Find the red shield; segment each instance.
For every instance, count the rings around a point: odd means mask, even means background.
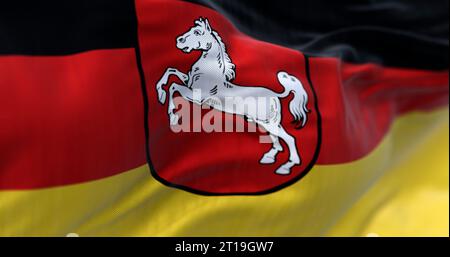
[[[148,157],[153,176],[164,184],[196,193],[209,195],[262,194],[276,191],[297,181],[309,172],[316,161],[320,146],[320,117],[315,93],[309,78],[308,59],[300,52],[255,40],[241,33],[221,15],[210,9],[196,5],[174,1],[155,1],[150,5],[138,4],[137,9],[138,15],[141,70],[145,79],[144,91],[146,103],[147,121]],[[187,87],[187,82],[175,76],[170,76],[164,89],[167,95],[165,102],[161,104],[156,86],[168,68],[174,68],[189,76],[193,66],[202,56],[203,51],[193,49],[187,54],[177,47],[177,39],[192,28],[201,16],[208,20],[208,25],[219,35],[226,47],[226,51],[235,66],[235,77],[230,83],[244,87],[263,87],[277,93],[283,92],[287,89],[281,84],[277,75],[280,71],[284,71],[300,81],[308,97],[307,108],[307,121],[302,128],[292,123],[294,116],[289,106],[294,99],[293,94],[280,99],[281,126],[295,139],[295,146],[301,158],[301,163],[292,167],[289,174],[276,174],[277,169],[290,160],[290,150],[285,140],[280,140],[283,150],[277,154],[273,164],[262,164],[261,159],[273,147],[270,142],[261,142],[261,137],[269,134],[266,130],[238,132],[214,131],[204,131],[194,118],[193,111],[185,112],[177,111],[182,123],[189,120],[191,131],[176,132],[168,114],[169,88],[173,82]],[[253,122],[242,116],[213,109],[201,111],[200,119],[213,116],[219,111],[223,126],[232,123],[236,126],[242,125],[247,129]],[[182,99],[192,109],[200,105]],[[174,97],[181,95],[176,91]]]

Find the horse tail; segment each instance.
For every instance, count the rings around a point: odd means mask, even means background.
[[[301,128],[305,125],[307,121],[307,114],[309,111],[307,107],[308,101],[308,96],[301,82],[296,78],[284,72],[280,72],[278,75],[278,79],[285,89],[284,93],[278,94],[278,98],[284,98],[288,96],[291,92],[294,94],[294,98],[290,101],[289,107],[290,111],[294,118],[294,122],[301,122]]]

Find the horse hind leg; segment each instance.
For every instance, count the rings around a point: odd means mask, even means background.
[[[260,161],[261,164],[271,164],[275,163],[276,159],[276,155],[283,150],[283,149],[279,141],[279,137],[272,134],[271,134],[269,135],[271,139],[273,144],[271,149],[266,153],[264,155]]]
[[[291,169],[296,165],[299,165],[301,162],[300,157],[298,153],[296,145],[295,138],[286,132],[284,128],[280,125],[278,125],[276,129],[278,130],[275,132],[288,146],[290,155],[289,156],[289,160],[278,168],[275,172],[276,174],[281,175],[288,175],[291,173]]]

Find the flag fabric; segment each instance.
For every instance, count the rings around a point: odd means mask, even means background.
[[[83,236],[364,236],[448,236],[449,201],[448,194],[448,1],[423,2],[419,1],[270,1],[182,0],[60,1],[47,0],[23,5],[12,1],[0,4],[0,236],[63,236],[73,233]]]

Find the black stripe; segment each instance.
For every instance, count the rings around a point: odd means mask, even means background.
[[[230,1],[226,0],[188,0],[213,8],[222,13],[244,32],[256,38],[293,48],[313,56],[337,56],[346,61],[357,63],[373,62],[388,66],[437,70],[448,69],[449,44],[448,39],[448,12],[449,2],[445,0],[424,1],[414,0],[391,1],[385,0],[332,1],[318,0],[283,0],[271,1],[249,0]],[[95,49],[136,47],[136,20],[132,0],[52,0],[30,1],[3,0],[0,4],[0,54],[56,55],[68,54]]]
[[[0,54],[52,55],[70,54],[87,50],[98,49],[123,48],[134,47],[136,43],[136,18],[132,0],[40,0],[36,1],[2,0],[0,4]]]
[[[436,70],[448,69],[449,41],[448,37],[449,25],[448,12],[449,4],[448,0],[423,1],[419,0],[402,0],[398,1],[388,0],[343,0],[337,1],[315,0],[278,0],[274,1],[246,0],[233,1],[227,0],[189,0],[189,1],[207,6],[216,10],[223,14],[235,24],[240,30],[253,37],[299,50],[309,55],[322,56],[334,56],[339,57],[346,61],[356,63],[365,63],[370,62],[388,66]]]

